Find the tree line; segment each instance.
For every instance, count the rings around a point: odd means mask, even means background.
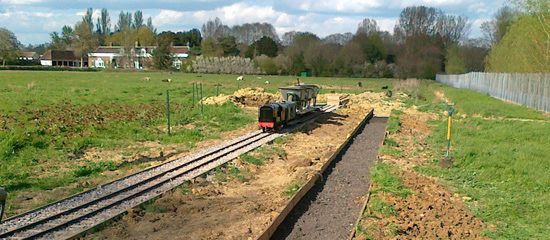
[[[298,75],[304,72],[313,76],[368,77],[393,77],[404,78],[409,77],[434,78],[436,73],[449,72],[479,71],[484,69],[483,59],[487,50],[474,41],[468,41],[467,37],[470,29],[470,24],[467,18],[460,16],[448,15],[436,8],[420,6],[406,7],[401,13],[393,34],[386,31],[381,31],[376,21],[372,19],[365,19],[359,24],[356,33],[333,34],[324,39],[308,32],[286,32],[280,40],[270,25],[264,25],[260,32],[271,34],[257,35],[259,24],[229,27],[225,25],[218,19],[205,23],[202,28],[204,37],[199,53],[204,57],[221,57],[237,56],[253,58],[255,63],[265,74]],[[248,45],[251,39],[255,41]]]
[[[191,46],[190,57],[184,70],[193,71],[193,61],[198,55],[204,59],[200,62],[211,62],[203,58],[216,58],[239,57],[252,59],[257,71],[266,74],[299,75],[305,72],[313,76],[370,77],[403,77],[434,78],[436,73],[461,73],[471,71],[481,71],[485,70],[486,56],[490,47],[494,48],[504,37],[505,21],[496,19],[492,22],[484,24],[486,39],[469,39],[468,35],[471,27],[469,20],[465,17],[446,14],[438,8],[420,6],[403,8],[393,32],[381,31],[376,21],[368,18],[359,23],[355,33],[334,34],[322,39],[313,33],[291,31],[279,37],[270,23],[250,23],[230,27],[222,23],[218,18],[206,22],[201,29],[179,32],[164,31],[158,34],[150,18],[145,20],[141,11],[131,12],[120,12],[116,23],[112,24],[109,12],[103,8],[97,19],[93,19],[93,9],[88,9],[80,21],[73,26],[67,25],[58,32],[51,33],[51,42],[45,46],[39,46],[43,52],[47,49],[74,50],[76,55],[84,58],[99,45],[112,45],[121,46],[128,55],[124,57],[127,61],[131,61],[129,54],[136,43],[142,46],[157,46],[159,56],[153,56],[154,61],[162,61],[152,67],[160,69],[170,68],[168,54],[169,44]],[[2,51],[1,59],[11,59],[6,53],[11,51]],[[201,69],[212,69],[210,66]]]

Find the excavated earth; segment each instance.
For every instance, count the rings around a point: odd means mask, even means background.
[[[412,194],[404,198],[377,191],[380,187],[375,184],[371,186],[371,192],[375,192],[370,199],[377,198],[389,204],[394,210],[396,214],[388,217],[375,212],[370,212],[367,205],[367,212],[360,224],[367,235],[358,233],[355,239],[484,239],[482,231],[488,227],[465,208],[465,202],[471,205],[477,205],[467,196],[461,196],[453,192],[446,186],[441,183],[439,179],[421,174],[413,169],[420,167],[439,167],[432,165],[434,151],[427,142],[430,132],[428,121],[433,120],[439,120],[444,121],[445,119],[435,114],[420,112],[414,109],[401,109],[406,113],[399,116],[402,124],[400,132],[387,136],[396,141],[399,149],[402,153],[400,157],[383,154],[379,156],[384,163],[397,167],[398,171],[393,173],[402,178],[404,186],[411,190]],[[441,156],[439,152],[434,155]]]
[[[84,237],[90,239],[122,238],[128,239],[253,239],[259,236],[286,204],[292,195],[288,193],[289,186],[305,182],[316,174],[336,149],[341,145],[372,108],[358,99],[351,101],[349,108],[342,109],[335,113],[325,115],[295,133],[289,134],[284,141],[279,141],[272,146],[283,149],[286,154],[275,155],[265,164],[260,166],[244,163],[240,158],[230,163],[251,178],[244,182],[236,178],[226,181],[216,181],[211,177],[200,178],[186,186],[167,193],[158,199],[143,207],[129,211],[117,221],[108,224],[102,230]]]

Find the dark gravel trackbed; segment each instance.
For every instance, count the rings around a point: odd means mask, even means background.
[[[369,183],[369,169],[375,162],[379,146],[384,138],[387,118],[379,118],[375,117],[359,130],[358,134],[349,143],[327,169],[322,177],[300,202],[296,206],[279,227],[271,239],[311,239],[320,240],[347,239],[361,210],[362,204],[361,196],[367,195]]]

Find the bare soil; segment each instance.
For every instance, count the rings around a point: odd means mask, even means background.
[[[369,169],[375,162],[379,147],[384,137],[387,118],[372,118],[360,131],[357,135],[327,169],[320,180],[316,184],[296,206],[279,227],[271,239],[346,239],[354,227],[355,222],[362,210],[362,206],[369,186]]]
[[[279,95],[267,92],[262,88],[243,88],[245,89],[240,89],[231,95],[226,95],[222,94],[218,96],[214,96],[206,98],[201,101],[205,104],[216,104],[221,105],[227,102],[231,101],[236,105],[240,107],[258,107],[267,103],[272,102],[281,98]]]
[[[211,182],[200,178],[192,184],[167,193],[163,196],[145,207],[131,211],[120,220],[110,224],[101,231],[85,237],[87,239],[121,238],[132,239],[252,239],[260,235],[278,213],[285,205],[291,196],[284,193],[294,183],[305,182],[317,173],[328,158],[345,140],[350,133],[359,123],[369,110],[351,111],[345,110],[324,116],[297,132],[289,135],[284,143],[275,144],[286,152],[285,157],[273,156],[267,165],[259,166],[246,164],[241,161],[233,161],[232,166],[238,166],[241,171],[250,173],[251,179],[244,183],[236,179],[223,182],[215,181]]]
[[[188,154],[199,149],[218,144],[236,137],[242,135],[242,132],[249,132],[257,129],[256,124],[250,124],[238,130],[225,132],[217,139],[210,139],[197,143],[195,147],[190,148],[183,144],[176,144],[164,145],[159,142],[149,142],[137,143],[122,149],[112,150],[104,150],[100,148],[94,148],[87,150],[75,160],[76,164],[80,162],[97,161],[101,159],[108,159],[114,161],[121,166],[118,170],[112,171],[106,171],[102,173],[97,177],[91,177],[83,181],[74,183],[70,185],[45,191],[36,191],[22,192],[15,197],[13,201],[18,203],[18,210],[10,211],[7,217],[18,215],[38,207],[44,204],[44,202],[50,202],[75,194],[74,189],[81,189],[84,191],[109,182],[140,171],[148,167],[157,165],[167,161],[173,160]]]
[[[375,192],[370,199],[377,198],[389,204],[395,211],[395,216],[385,217],[375,212],[371,212],[367,206],[367,214],[371,217],[364,217],[360,224],[367,234],[359,233],[355,239],[366,239],[370,238],[379,239],[484,239],[482,231],[487,226],[464,207],[464,202],[472,200],[471,198],[453,193],[448,187],[444,185],[436,178],[425,176],[412,169],[418,166],[429,166],[434,152],[425,140],[430,136],[430,131],[426,121],[439,119],[444,120],[442,116],[420,112],[410,108],[400,118],[402,122],[401,131],[389,137],[395,140],[402,153],[400,157],[381,154],[380,158],[386,163],[398,167],[396,174],[403,178],[403,184],[412,191],[412,194],[404,198],[390,194],[375,191],[381,187],[373,184],[370,192]]]

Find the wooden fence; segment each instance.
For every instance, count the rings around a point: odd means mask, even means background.
[[[470,73],[461,75],[436,75],[437,82],[454,87],[474,90],[494,97],[546,112],[550,112],[550,75],[546,74],[520,74],[498,73]]]

